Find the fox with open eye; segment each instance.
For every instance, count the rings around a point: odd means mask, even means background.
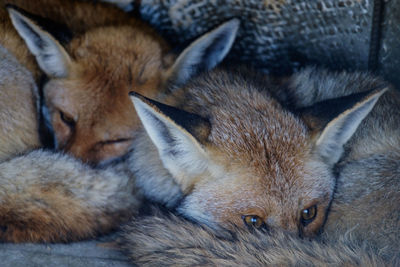
[[[195,79],[185,86],[176,89],[160,103],[136,94],[131,95],[138,114],[144,126],[144,130],[138,137],[130,160],[137,179],[137,184],[149,198],[175,208],[182,214],[198,222],[210,225],[234,225],[271,229],[278,228],[304,236],[312,236],[318,233],[324,223],[333,194],[335,183],[333,168],[343,154],[343,147],[356,131],[358,126],[371,110],[385,89],[377,90],[360,95],[345,105],[341,111],[331,112],[330,117],[317,127],[305,122],[302,117],[288,108],[269,93],[280,91],[273,79],[265,78],[261,80],[245,73],[216,70]]]
[[[214,227],[217,220],[225,228],[230,227],[230,221],[253,228],[285,228],[293,231],[248,231],[244,229],[210,229],[177,216],[157,212],[151,216],[133,221],[126,227],[120,244],[136,265],[159,265],[232,266],[400,266],[400,162],[400,92],[393,89],[386,90],[388,83],[367,73],[330,72],[319,68],[307,68],[282,80],[268,78],[257,85],[248,74],[244,80],[226,73],[207,75],[181,91],[196,96],[187,98],[202,104],[206,99],[210,106],[200,113],[197,105],[177,105],[185,110],[202,114],[203,122],[209,120],[207,128],[211,130],[200,135],[199,128],[187,128],[181,115],[178,126],[170,126],[162,132],[152,131],[150,136],[156,140],[169,133],[175,133],[174,138],[167,139],[164,146],[175,144],[175,149],[160,154],[166,167],[175,165],[168,158],[185,152],[188,142],[196,141],[199,145],[190,147],[205,152],[194,157],[203,157],[207,164],[202,165],[188,164],[179,166],[184,174],[197,169],[192,182],[193,186],[181,194],[181,202],[172,203],[183,214]],[[136,106],[147,112],[145,119],[158,118],[161,124],[165,116],[173,117],[174,109],[158,108],[147,99],[135,99]],[[157,174],[155,162],[137,169],[138,174]],[[312,239],[302,237],[312,235],[321,227],[321,219],[327,217],[319,236]],[[249,88],[269,89],[282,105],[266,93]],[[185,130],[185,136],[197,136],[182,141],[180,133]],[[331,203],[327,213],[324,192]],[[181,100],[167,99],[174,106]],[[183,177],[164,172],[165,177]],[[150,193],[143,177],[141,185]],[[216,104],[226,111],[217,113]],[[248,146],[249,139],[260,145]],[[240,124],[241,132],[231,130]],[[217,137],[226,140],[216,145]],[[184,185],[184,179],[175,182]],[[202,168],[209,172],[203,176]],[[218,96],[212,90],[220,90]],[[226,130],[218,128],[221,123]],[[275,146],[267,140],[275,141]]]

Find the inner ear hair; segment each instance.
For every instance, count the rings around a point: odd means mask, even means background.
[[[211,125],[208,119],[202,117],[196,114],[184,111],[180,109],[158,102],[145,97],[135,92],[130,92],[130,95],[138,98],[150,106],[159,113],[160,113],[169,118],[175,123],[187,131],[201,143],[205,142],[210,134],[211,130]]]
[[[374,107],[377,101],[388,88],[386,87],[382,89],[373,91],[359,101],[356,102],[352,107],[347,109],[331,120],[321,132],[318,138],[315,142],[315,153],[320,157],[328,164],[332,166],[338,162],[343,152],[343,147],[356,131],[359,126],[364,119],[371,111]]]
[[[68,53],[62,45],[52,34],[45,30],[33,20],[30,17],[30,13],[26,16],[27,12],[21,13],[16,9],[10,6],[7,7],[12,22],[19,35],[22,37],[31,53],[36,57],[36,61],[43,72],[50,77],[63,78],[68,76],[71,59]]]
[[[332,99],[330,99],[318,102],[310,106],[297,109],[296,108],[294,112],[298,114],[303,120],[311,130],[320,132],[326,127],[328,123],[345,111],[351,109],[355,104],[360,102],[368,96],[387,88],[387,86],[379,87],[381,88],[366,91]]]
[[[57,22],[50,19],[39,16],[31,13],[15,5],[11,4],[6,4],[6,7],[9,11],[10,9],[15,10],[35,23],[35,25],[52,35],[60,44],[65,45],[69,43],[73,39],[73,34],[71,30],[65,25]]]

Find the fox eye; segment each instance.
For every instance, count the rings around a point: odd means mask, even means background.
[[[301,211],[301,221],[303,225],[304,226],[305,226],[312,222],[315,218],[317,214],[317,206],[315,205]]]
[[[73,118],[67,115],[61,111],[59,111],[59,114],[62,121],[70,127],[71,127],[75,126],[75,122]]]
[[[242,215],[242,218],[245,225],[251,228],[257,228],[257,229],[261,228],[265,226],[265,224],[261,218],[259,216],[255,215]]]

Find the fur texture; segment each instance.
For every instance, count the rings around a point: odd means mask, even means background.
[[[25,45],[12,26],[5,9],[1,7],[0,12],[0,126],[0,161],[4,160],[24,151],[40,147],[40,143],[38,131],[38,120],[36,111],[39,107],[39,97],[38,90],[33,75],[29,70],[31,66],[35,64],[34,59],[27,50]]]
[[[222,230],[216,231],[204,226],[200,226],[176,216],[158,213],[152,216],[135,221],[125,228],[126,233],[119,241],[121,247],[136,265],[143,266],[384,266],[389,265],[366,242],[353,240],[350,234],[341,236],[341,238],[330,242],[323,242],[319,240],[305,240],[280,231],[268,233],[260,231],[251,232],[237,228],[232,231],[228,230]],[[394,261],[392,266],[396,266]]]
[[[37,88],[32,76],[27,69],[20,64],[12,54],[0,44],[0,123],[1,127],[0,132],[0,161],[1,161],[16,155],[28,149],[32,149],[40,147],[36,112],[38,105],[38,95]]]
[[[0,163],[0,240],[4,242],[61,242],[72,241],[90,238],[116,228],[122,221],[126,221],[130,215],[134,214],[140,204],[138,198],[134,198],[134,188],[132,180],[121,172],[114,170],[94,170],[69,156],[51,152],[37,150]]]

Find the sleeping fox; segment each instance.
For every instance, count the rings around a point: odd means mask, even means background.
[[[33,73],[43,95],[43,101],[40,109],[44,123],[53,137],[53,144],[56,149],[66,151],[86,162],[97,164],[106,162],[120,157],[126,153],[131,146],[139,122],[128,95],[132,90],[153,98],[162,93],[167,83],[171,82],[183,84],[188,78],[201,70],[214,67],[228,52],[238,28],[238,21],[233,19],[195,41],[177,57],[173,55],[165,41],[144,23],[134,18],[130,18],[123,12],[109,5],[99,3],[91,10],[89,3],[76,1],[42,0],[33,4],[29,0],[26,6],[32,12],[36,11],[47,18],[38,17],[22,10],[13,5],[7,6],[14,27],[25,42],[28,49],[35,57],[37,64],[32,64],[26,67]],[[9,1],[24,6],[26,2],[18,0]],[[57,23],[49,21],[48,17],[58,19]],[[81,27],[87,23],[87,31]],[[69,15],[72,19],[66,24]],[[120,20],[119,15],[127,20]],[[24,51],[23,57],[29,55]],[[40,3],[44,6],[42,11]]]
[[[128,218],[139,204],[138,199],[133,196],[134,188],[131,179],[118,169],[97,171],[89,168],[77,160],[65,155],[39,150],[41,144],[38,132],[38,122],[37,111],[40,106],[39,97],[34,74],[30,70],[34,69],[35,61],[13,27],[5,9],[0,9],[0,136],[0,242],[44,242],[77,240],[92,237],[98,234],[107,232],[114,228],[122,221]]]
[[[36,85],[33,76],[10,51],[3,46],[12,42],[14,36],[18,40],[17,34],[12,32],[0,31],[1,40],[0,51],[0,205],[0,242],[34,242],[69,241],[92,237],[98,234],[108,232],[130,216],[140,204],[139,199],[134,197],[134,187],[131,179],[121,171],[116,170],[105,170],[99,171],[91,169],[77,160],[62,154],[39,150],[30,151],[41,147],[38,131],[37,114],[39,98]],[[4,30],[4,20],[0,27]],[[20,45],[25,46],[21,40]]]
[[[60,134],[67,132],[68,140],[79,140],[83,137],[77,133],[91,126],[97,131],[106,129],[102,136],[113,139],[115,134],[127,133],[134,136],[137,120],[128,93],[130,89],[151,93],[162,90],[160,83],[174,81],[182,84],[198,71],[210,69],[223,58],[231,46],[238,27],[238,20],[232,20],[196,40],[168,67],[159,61],[169,56],[162,54],[157,35],[146,35],[147,28],[138,22],[137,29],[131,26],[94,28],[85,34],[80,33],[64,44],[53,35],[54,28],[46,31],[46,27],[58,24],[40,24],[44,20],[12,6],[8,7],[12,23],[5,8],[0,11],[0,67],[0,104],[2,108],[0,112],[0,242],[64,242],[84,239],[108,232],[136,212],[141,202],[140,193],[136,192],[132,177],[125,170],[122,163],[94,170],[80,161],[62,153],[37,150],[41,145],[38,132],[38,122],[37,110],[41,109],[49,125],[53,125],[57,146],[62,149]],[[113,140],[117,142],[105,142],[104,147],[97,150],[88,148],[90,153],[76,154],[86,161],[92,159],[107,160],[123,153],[131,140]],[[85,144],[96,140],[98,136],[88,135]],[[39,104],[39,92],[43,92],[45,102]],[[78,114],[73,122],[69,117],[72,111]],[[113,115],[119,120],[113,122],[108,121]],[[103,112],[108,112],[110,117],[101,117]],[[119,38],[122,43],[116,43],[114,38]],[[41,86],[42,91],[37,89],[36,82]],[[101,98],[110,93],[109,99]],[[81,30],[72,27],[74,33]],[[144,89],[151,84],[150,88],[151,92]],[[154,66],[157,73],[151,73]]]
[[[344,265],[353,266],[362,265],[381,266],[385,263],[398,264],[400,260],[400,212],[399,145],[400,97],[397,91],[388,89],[385,83],[366,74],[331,73],[310,67],[282,81],[270,78],[252,78],[249,74],[215,71],[205,74],[179,89],[160,103],[132,93],[132,99],[145,129],[139,138],[131,159],[132,168],[136,173],[138,187],[151,199],[174,207],[183,216],[214,229],[210,230],[172,218],[159,215],[134,222],[125,231],[123,246],[136,264],[205,265],[231,266],[244,265]],[[237,228],[267,229],[270,234],[250,233]],[[314,236],[322,231],[322,240],[310,242],[297,238]],[[221,226],[235,230],[224,235],[220,230]]]

